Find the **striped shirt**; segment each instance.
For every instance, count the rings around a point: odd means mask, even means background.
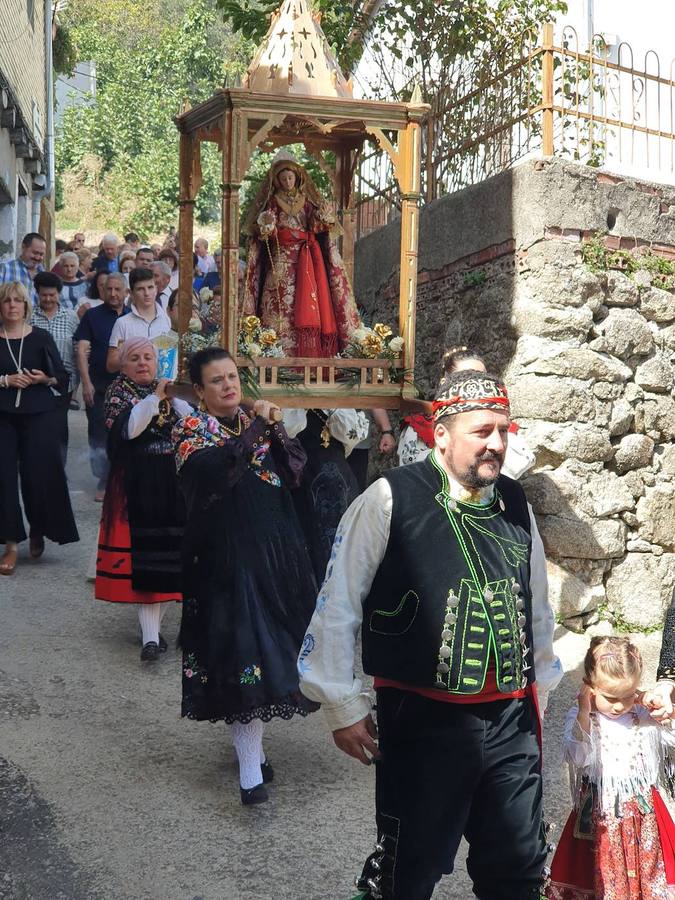
[[[36,307],[30,320],[30,324],[46,331],[51,334],[61,357],[64,367],[69,374],[69,391],[74,391],[79,383],[79,378],[75,360],[75,351],[73,338],[79,324],[79,319],[73,310],[60,306],[55,316],[48,318],[40,308]]]
[[[33,276],[31,276],[31,271],[20,258],[17,258],[0,264],[0,284],[11,282],[20,282],[27,288],[31,302],[36,303],[37,299],[33,287]],[[38,264],[33,271],[33,275],[44,270],[43,266]]]

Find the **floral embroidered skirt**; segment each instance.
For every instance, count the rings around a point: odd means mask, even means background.
[[[544,892],[547,900],[674,900],[675,890],[667,882],[664,850],[670,869],[672,864],[672,843],[674,826],[658,793],[654,791],[654,811],[643,811],[644,805],[633,799],[624,805],[621,816],[593,816],[593,835],[581,836],[578,829],[578,812],[573,812],[566,824],[552,864],[551,883]]]
[[[198,720],[247,722],[257,718],[267,722],[275,717],[288,719],[297,714],[305,716],[319,707],[300,693],[296,660],[315,605],[317,590],[311,564],[289,492],[282,488],[278,478],[262,478],[250,467],[225,499],[192,507],[200,511],[189,520],[184,549],[184,596],[180,640],[183,653],[182,716]]]

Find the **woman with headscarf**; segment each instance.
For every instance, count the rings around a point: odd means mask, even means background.
[[[176,422],[191,411],[190,404],[178,399],[169,400],[166,395],[167,379],[157,380],[158,352],[151,340],[139,337],[125,341],[120,350],[121,371],[107,390],[104,407],[105,423],[109,430],[108,449],[111,465],[102,512],[95,589],[95,598],[111,602],[137,604],[142,634],[141,660],[154,662],[167,646],[158,630],[168,601],[182,601],[180,581],[180,549],[184,520],[183,504],[179,494],[173,458],[171,431]]]
[[[196,352],[190,360],[190,376],[200,400],[200,411],[182,418],[174,430],[177,469],[187,508],[187,523],[183,548],[184,601],[180,641],[183,653],[182,715],[196,720],[228,722],[239,763],[241,802],[248,807],[268,800],[265,784],[272,780],[273,772],[262,748],[263,724],[276,717],[286,720],[318,708],[299,693],[296,661],[316,599],[316,584],[289,490],[297,487],[306,458],[300,443],[289,437],[282,423],[271,421],[275,407],[259,399],[250,414],[241,408],[241,387],[237,368],[228,351],[214,347]]]
[[[264,327],[275,330],[287,357],[332,357],[347,346],[353,333],[361,324],[352,289],[335,241],[340,232],[334,215],[304,168],[292,159],[279,159],[271,166],[251,210],[245,228],[251,237],[243,298],[242,316],[258,315]]]

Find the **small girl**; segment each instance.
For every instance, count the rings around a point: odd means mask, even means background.
[[[550,900],[652,900],[675,897],[671,885],[675,884],[675,828],[659,791],[665,780],[666,755],[675,745],[675,736],[669,727],[657,724],[643,705],[638,685],[642,674],[642,658],[637,648],[625,637],[594,637],[584,661],[585,675],[577,703],[569,710],[565,728],[565,746],[575,807],[565,826],[551,867],[551,880],[544,894]]]

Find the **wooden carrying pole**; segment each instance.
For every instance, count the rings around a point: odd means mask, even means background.
[[[179,335],[187,334],[190,319],[192,315],[193,249],[194,208],[196,193],[193,182],[194,166],[194,155],[199,149],[192,133],[180,133],[179,182],[179,293],[178,297],[179,311]],[[185,377],[187,365],[179,347],[179,377]]]
[[[222,265],[221,282],[222,286],[221,339],[222,346],[235,357],[237,349],[238,303],[239,240],[239,191],[240,185],[237,175],[240,166],[239,153],[240,141],[235,126],[242,127],[232,108],[226,108],[224,114],[222,160]]]
[[[419,122],[410,122],[404,131],[400,133],[399,180],[401,195],[401,235],[399,301],[399,313],[400,333],[404,340],[404,367],[410,373],[414,372],[415,358],[415,317],[417,286],[419,211],[420,201],[420,166],[421,134]],[[405,380],[402,393],[402,397],[413,397],[415,392],[411,380]]]

